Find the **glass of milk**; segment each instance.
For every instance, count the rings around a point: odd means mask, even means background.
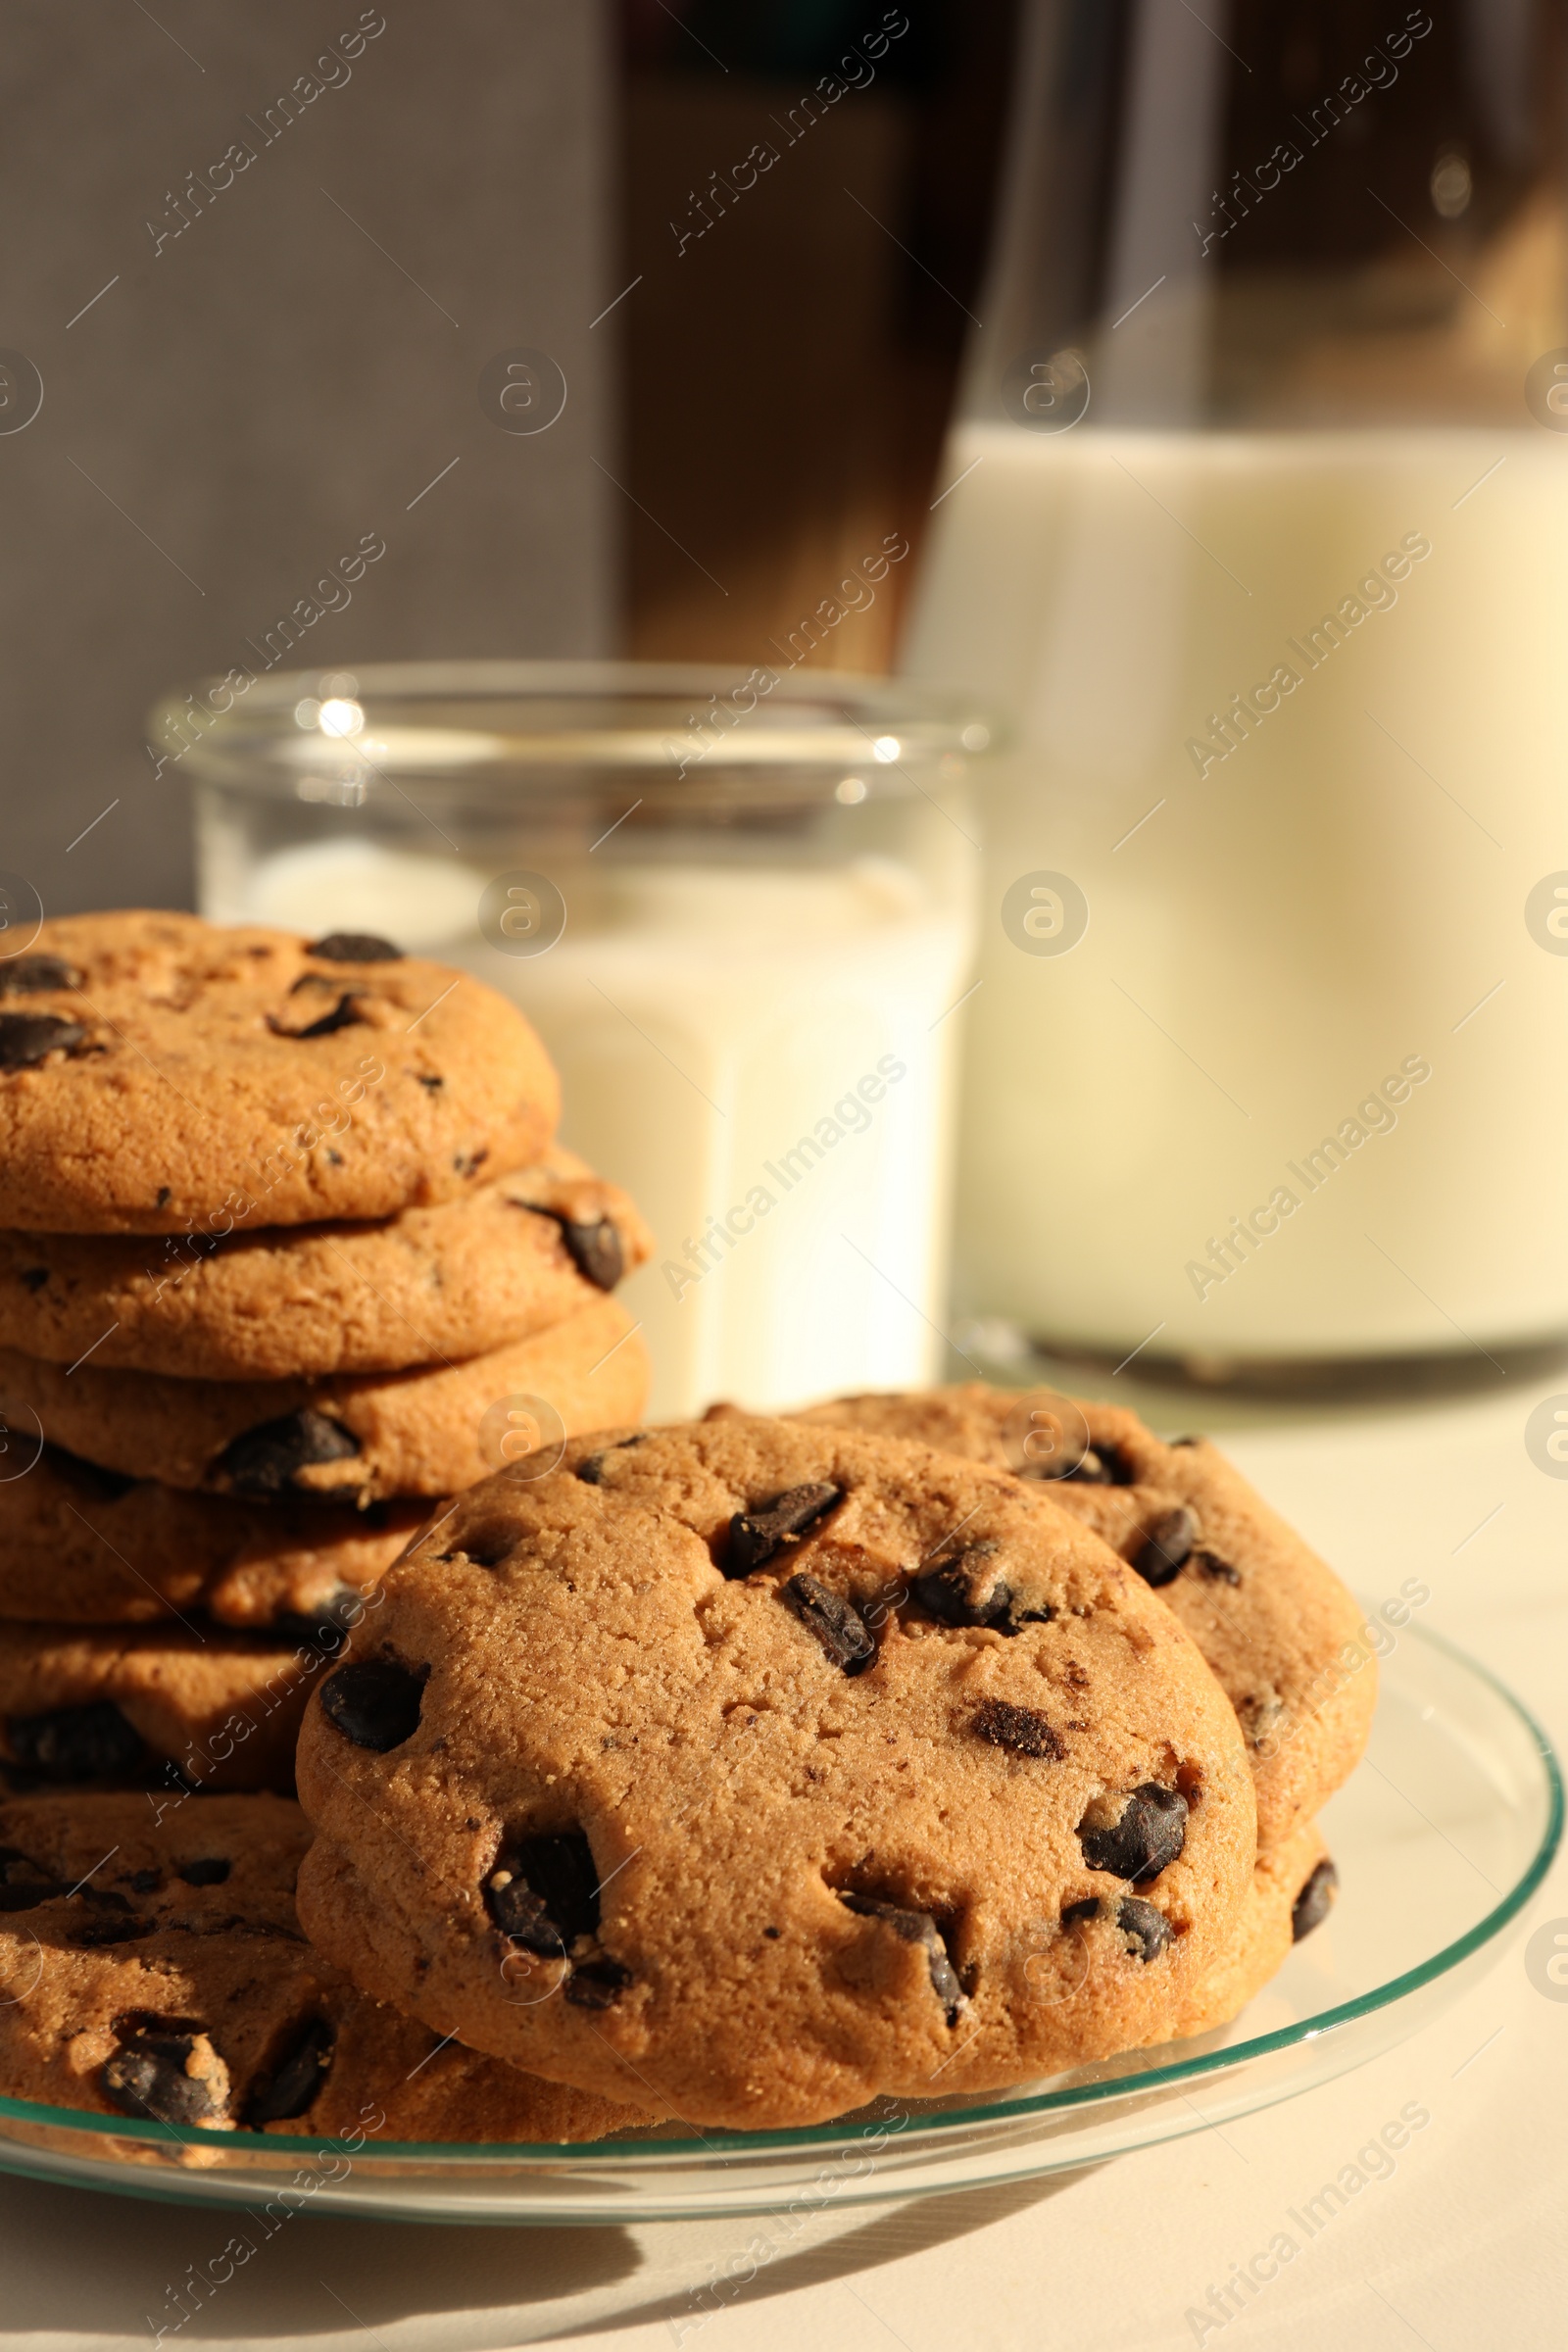
[[[972,975],[977,847],[964,771],[989,735],[968,702],[834,675],[492,662],[261,675],[240,671],[170,700],[153,716],[153,743],[194,783],[200,905],[212,919],[373,933],[470,969],[516,1000],[544,1036],[564,1082],[564,1142],[631,1193],[657,1234],[657,1257],[623,1288],[653,1352],[655,1414],[686,1415],[722,1396],[764,1409],[842,1388],[918,1384],[938,1369],[945,1327],[956,1060]]]
[[[1568,1332],[1568,234],[1558,84],[1565,8],[1536,0],[1494,11],[1198,10],[1134,0],[1120,40],[1086,36],[1081,14],[1043,0],[1028,11],[995,264],[942,471],[905,666],[913,678],[961,682],[1014,720],[1014,746],[992,801],[959,1175],[958,1301],[999,1349],[1033,1344],[1217,1379],[1298,1380],[1447,1355],[1480,1371]]]

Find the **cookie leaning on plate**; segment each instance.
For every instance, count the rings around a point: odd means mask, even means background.
[[[1305,1822],[1258,1856],[1239,1925],[1224,1955],[1210,1970],[1182,2018],[1179,2031],[1187,2035],[1207,2032],[1234,2019],[1275,1975],[1292,1948],[1323,1924],[1336,1898],[1338,1875],[1317,1823]]]
[[[0,1762],[46,1783],[139,1784],[150,1778],[218,1789],[291,1789],[298,1726],[314,1680],[328,1662],[329,1649],[311,1643],[227,1638],[182,1627],[107,1630],[67,1625],[8,1625],[0,1638]]]
[[[292,1886],[310,1832],[296,1805],[271,1795],[215,1797],[154,1814],[143,1794],[24,1797],[0,1804],[0,2092],[9,2097],[188,2128],[409,2140],[580,2141],[650,2120],[643,2112],[541,2082],[454,2044],[442,2049],[428,2030],[364,1997],[310,1946],[295,1919]]]
[[[1376,1698],[1376,1660],[1364,1638],[1363,1612],[1343,1583],[1206,1439],[1162,1443],[1129,1410],[1037,1392],[1011,1393],[973,1383],[935,1391],[844,1397],[806,1410],[802,1421],[905,1436],[1048,1483],[1054,1496],[1126,1557],[1190,1632],[1234,1705],[1246,1737],[1256,1785],[1260,1845],[1282,1841],[1346,1781],[1364,1750]],[[1064,1422],[1077,1425],[1079,1442],[1062,1444]]]
[[[301,1797],[318,1832],[298,1889],[307,1932],[368,1990],[529,2070],[612,2097],[636,2083],[696,2124],[761,2127],[812,2123],[877,2096],[976,2092],[1170,2034],[1239,1922],[1255,1857],[1252,1790],[1235,1716],[1182,1628],[1114,1554],[1049,1495],[1002,1472],[863,1433],[740,1420],[579,1440],[546,1476],[524,1463],[464,1494],[383,1583],[379,1604],[308,1710],[298,1758]],[[1093,1899],[1116,1944],[1081,1983],[1078,1949]]]
[[[516,1395],[544,1399],[569,1432],[639,1415],[647,1395],[647,1356],[635,1324],[616,1298],[592,1291],[590,1302],[548,1329],[470,1360],[393,1373],[270,1382],[207,1382],[79,1365],[70,1369],[0,1348],[0,1412],[18,1433],[40,1429],[45,1442],[111,1470],[175,1487],[265,1499],[295,1495],[356,1503],[412,1495],[441,1496],[471,1484],[496,1465],[485,1449],[484,1415]]]
[[[172,1234],[321,1220],[375,1217],[466,1194],[482,1169],[488,1178],[533,1162],[551,1140],[559,1112],[559,1083],[543,1047],[522,1014],[480,982],[359,934],[314,941],[255,926],[222,928],[177,912],[82,914],[44,923],[29,951],[0,959],[0,1227],[46,1232]]]
[[[220,1240],[0,1232],[0,1345],[53,1363],[72,1364],[90,1354],[93,1365],[225,1382],[403,1369],[414,1364],[467,1359],[534,1334],[588,1305],[650,1255],[651,1238],[627,1196],[567,1152],[555,1150],[541,1165],[478,1186],[462,1198],[371,1222],[239,1229]]]
[[[308,1639],[354,1617],[360,1600],[432,1513],[428,1501],[382,1503],[355,1513],[337,1505],[293,1501],[249,1503],[176,1490],[126,1477],[47,1447],[27,1474],[0,1482],[0,1619],[111,1626],[202,1616],[238,1631],[281,1627],[286,1636]]]

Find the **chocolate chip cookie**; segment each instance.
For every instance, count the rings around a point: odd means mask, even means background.
[[[1162,1443],[1130,1411],[1045,1392],[1008,1393],[973,1383],[922,1393],[846,1397],[804,1411],[803,1421],[899,1435],[1047,1482],[1054,1496],[1120,1552],[1187,1628],[1236,1708],[1254,1772],[1260,1846],[1282,1841],[1346,1780],[1364,1750],[1376,1697],[1376,1662],[1363,1637],[1363,1613],[1346,1587],[1206,1439]]]
[[[1210,1970],[1179,2028],[1185,2035],[1205,2033],[1234,2020],[1273,1978],[1294,1945],[1322,1925],[1337,1895],[1338,1875],[1317,1823],[1298,1824],[1281,1842],[1259,1853],[1237,1930],[1225,1954]]]
[[[333,1504],[242,1502],[176,1490],[123,1476],[47,1447],[27,1474],[0,1482],[0,1619],[105,1625],[151,1623],[178,1616],[248,1630],[281,1626],[286,1634],[307,1638],[356,1616],[359,1602],[431,1513],[429,1501],[373,1504],[359,1514]]]
[[[0,2093],[47,2105],[164,2122],[180,2132],[267,2132],[334,2140],[352,2156],[365,2139],[554,2142],[589,2139],[650,2120],[645,2112],[543,2082],[453,2043],[363,1995],[308,1943],[295,1915],[292,1886],[311,1833],[296,1805],[273,1795],[215,1797],[173,1807],[129,1795],[38,1795],[0,1804]]]
[[[221,928],[181,913],[117,911],[46,921],[31,951],[0,961],[0,1227],[41,1232],[184,1234],[213,1238],[260,1226],[381,1216],[468,1194],[476,1182],[534,1162],[551,1140],[559,1112],[559,1081],[540,1042],[523,1015],[480,982],[359,934],[311,941],[256,926]]]
[[[223,1238],[184,1235],[150,1237],[0,1233],[0,1344],[37,1359],[226,1382],[398,1370],[416,1364],[467,1359],[536,1334],[593,1302],[650,1255],[651,1238],[627,1196],[559,1150],[538,1166],[478,1186],[462,1198],[373,1222],[235,1229]]]
[[[790,1422],[742,1420],[576,1440],[555,1471],[526,1461],[465,1494],[383,1582],[377,1606],[309,1706],[299,1754],[300,1794],[318,1832],[298,1890],[306,1930],[364,1988],[490,2052],[607,2097],[647,2093],[699,2126],[811,2124],[877,2096],[981,2091],[1171,2034],[1238,1925],[1253,1866],[1256,1816],[1235,1716],[1177,1619],[1049,1490],[905,1442]],[[1087,1903],[1101,1905],[1116,1948],[1079,1983],[1078,1946]]]
[[[183,1627],[112,1631],[66,1625],[0,1626],[0,1761],[42,1784],[140,1785],[148,1779],[212,1789],[291,1789],[298,1726],[311,1689],[338,1647],[337,1636],[321,1642],[250,1640]]]
[[[266,1500],[294,1495],[361,1504],[385,1497],[445,1494],[475,1482],[507,1457],[492,1448],[498,1433],[485,1415],[518,1395],[543,1399],[569,1433],[639,1415],[647,1398],[647,1357],[637,1327],[615,1298],[595,1291],[591,1301],[547,1330],[471,1360],[389,1374],[270,1382],[208,1382],[98,1368],[95,1361],[66,1368],[0,1348],[0,1413],[17,1433],[39,1429],[46,1442],[108,1469],[176,1487]]]

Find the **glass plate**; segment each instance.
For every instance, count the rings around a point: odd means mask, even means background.
[[[1399,2042],[1459,1994],[1497,1956],[1499,1936],[1540,1884],[1559,1841],[1563,1787],[1548,1741],[1518,1702],[1477,1663],[1410,1627],[1386,1661],[1368,1757],[1322,1816],[1342,1883],[1330,1921],[1291,1955],[1282,1971],[1232,2026],[1201,2037],[1130,2054],[982,2101],[888,2102],[809,2130],[663,2136],[666,2126],[583,2146],[368,2144],[357,2151],[318,2137],[208,2132],[0,2099],[0,2170],[163,2200],[372,2215],[433,2222],[592,2224],[822,2209],[1006,2181],[1093,2162],[1232,2119],[1326,2082]]]

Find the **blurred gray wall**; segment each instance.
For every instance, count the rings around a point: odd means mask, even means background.
[[[233,664],[368,534],[387,551],[303,637],[298,662],[313,667],[416,656],[593,654],[610,647],[617,493],[592,459],[619,473],[608,403],[617,318],[590,324],[609,301],[609,32],[601,0],[6,0],[0,57],[0,350],[20,354],[43,379],[43,404],[26,427],[0,432],[0,867],[31,881],[52,913],[98,905],[189,904],[186,791],[173,767],[155,780],[142,718],[161,687]],[[536,436],[505,432],[481,411],[477,381],[493,354],[522,344],[553,355],[569,386],[560,421]],[[0,360],[0,429],[26,415],[31,377]]]

